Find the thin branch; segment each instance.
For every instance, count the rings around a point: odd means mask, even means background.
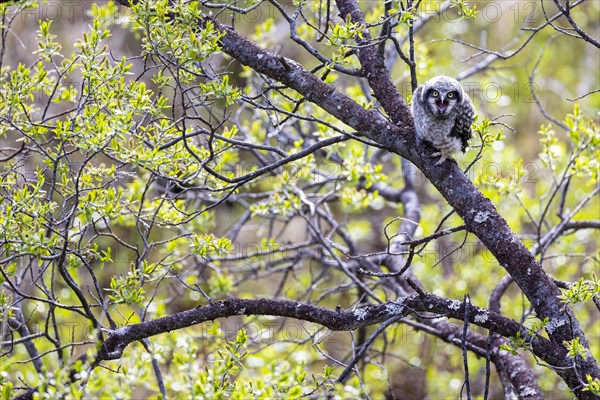
[[[464,305],[464,318],[463,322],[462,343],[462,348],[464,371],[465,375],[464,382],[464,386],[466,390],[468,400],[471,400],[471,392],[469,376],[468,359],[467,349],[466,345],[469,320],[470,306],[470,300],[468,295],[465,294],[463,303]]]
[[[398,315],[392,317],[385,321],[380,325],[377,328],[371,335],[365,343],[363,343],[359,351],[348,364],[344,370],[339,376],[337,380],[338,383],[344,383],[353,369],[357,362],[363,358],[370,347],[378,336],[390,325],[399,321],[403,316]]]

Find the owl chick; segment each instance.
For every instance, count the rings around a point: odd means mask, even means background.
[[[472,135],[471,127],[474,117],[474,110],[470,99],[463,89],[459,82],[452,78],[445,76],[438,76],[417,87],[413,94],[412,111],[416,132],[417,139],[430,142],[438,151],[432,157],[441,156],[436,165],[440,164],[447,159],[452,159],[452,154],[460,151],[464,152]]]

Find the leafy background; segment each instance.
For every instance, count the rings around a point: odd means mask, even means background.
[[[117,325],[155,318],[202,304],[209,298],[278,296],[312,302],[332,308],[356,306],[358,293],[341,271],[326,267],[330,256],[311,242],[305,208],[319,200],[359,245],[359,254],[385,251],[387,240],[384,231],[397,229],[403,207],[359,188],[359,179],[402,187],[401,160],[385,153],[370,163],[377,150],[355,140],[339,143],[238,187],[198,168],[202,161],[227,180],[252,172],[264,151],[246,151],[233,140],[279,147],[290,155],[311,141],[328,138],[346,127],[309,102],[291,103],[300,96],[287,90],[264,90],[263,78],[218,52],[219,34],[209,26],[200,32],[192,21],[203,9],[195,3],[179,8],[178,24],[165,22],[166,3],[140,4],[132,11],[109,2],[76,6],[71,19],[68,4],[23,2],[0,5],[4,15],[0,141],[3,147],[31,146],[27,158],[2,162],[0,230],[5,241],[2,280],[18,276],[30,296],[52,293],[60,304],[79,305],[75,290],[59,278],[51,260],[59,247],[70,248],[65,264],[89,302],[95,286],[105,295]],[[464,169],[482,152],[467,173],[525,242],[532,244],[558,222],[557,183],[572,175],[563,210],[573,210],[586,200],[575,216],[581,220],[598,219],[598,119],[600,93],[569,101],[598,88],[598,50],[548,27],[536,34],[519,53],[463,80],[479,114],[471,150],[456,159]],[[312,390],[325,394],[340,371],[331,360],[342,359],[352,350],[353,333],[330,333],[312,325],[259,317],[220,321],[151,338],[152,353],[163,370],[167,391],[175,398],[297,397]],[[460,41],[508,53],[524,42],[529,34],[522,29],[544,23],[540,2],[501,2],[456,3],[417,32],[415,43],[419,83],[439,74],[458,76],[486,57]],[[378,398],[391,391],[409,398],[459,396],[463,380],[461,350],[405,325],[393,325],[375,347],[378,356],[362,367],[362,382],[356,377],[333,389],[341,396]],[[487,306],[492,287],[506,274],[474,236],[459,232],[424,246],[411,269],[428,291],[457,300],[469,293],[474,304]],[[30,298],[22,303],[31,332],[44,332],[51,314],[65,346],[58,350],[45,335],[35,341],[47,369],[40,378],[21,345],[5,352],[1,363],[3,396],[9,398],[13,386],[49,384],[68,379],[67,361],[94,347],[93,330],[87,318]],[[63,389],[75,397],[140,398],[160,396],[145,347],[138,344],[127,349],[122,359],[105,363],[84,378],[85,388],[50,386],[42,397],[54,398]],[[317,61],[289,38],[289,27],[272,4],[260,3],[247,15],[217,14],[221,22],[235,21],[236,29],[257,43],[311,68]],[[545,270],[559,280],[578,281],[598,272],[598,231],[578,230],[555,241],[541,256]],[[343,66],[357,68],[357,60],[343,57],[356,27],[336,19],[326,40],[320,41],[307,23],[297,25],[297,34]],[[422,216],[416,237],[432,234],[451,209],[421,174],[415,171]],[[504,315],[534,325],[529,304],[514,284],[501,302]],[[378,107],[354,78],[330,70],[324,78],[367,107]],[[593,354],[598,355],[599,316],[589,301],[572,305],[590,339]],[[590,1],[577,8],[575,18],[589,33],[598,36],[600,2]],[[541,388],[556,398],[569,398],[569,391],[556,375],[537,365]],[[410,75],[405,65],[397,60],[390,71],[403,96],[410,101]],[[440,7],[438,2],[422,1],[420,14],[403,16],[396,30],[399,36],[406,35],[411,18],[419,18]],[[482,391],[486,363],[470,355],[470,370],[475,392]],[[370,23],[380,21],[384,6],[377,2],[360,3]],[[205,131],[195,140],[176,141],[182,134],[209,127],[219,134],[208,147]],[[534,73],[535,93],[546,112],[567,127],[547,121],[531,95],[529,77]],[[317,2],[304,5],[306,18],[318,26],[320,8]],[[284,110],[305,117],[288,123],[286,134],[279,135],[276,124],[287,121]],[[16,297],[3,290],[0,303],[5,319]],[[60,230],[62,218],[70,218],[68,244]],[[503,398],[499,384],[492,374],[493,398]],[[460,217],[451,214],[444,227],[461,225]],[[339,234],[332,232],[328,240],[341,244]],[[35,267],[44,272],[38,276],[26,272]],[[280,111],[267,110],[265,98]]]

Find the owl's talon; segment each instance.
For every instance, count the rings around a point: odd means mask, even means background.
[[[442,155],[442,157],[440,157],[440,158],[434,165],[436,166],[441,164],[447,159],[446,157]]]
[[[430,157],[433,158],[440,156],[440,159],[434,164],[435,166],[439,165],[449,158],[444,154],[440,152],[434,152],[436,153],[432,153]]]

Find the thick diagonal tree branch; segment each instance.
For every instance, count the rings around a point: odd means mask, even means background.
[[[293,61],[277,55],[259,47],[228,27],[207,16],[201,23],[211,20],[216,28],[225,33],[221,41],[223,51],[243,64],[288,86],[363,135],[414,163],[434,185],[465,222],[469,231],[475,234],[513,278],[532,304],[540,320],[548,318],[547,332],[551,340],[558,344],[578,338],[583,345],[588,347],[586,338],[577,320],[571,310],[563,305],[557,297],[560,293],[558,288],[525,246],[516,236],[488,198],[483,195],[452,161],[436,166],[429,160],[433,149],[426,145],[416,144],[412,119],[409,108],[395,88],[375,47],[370,45],[369,32],[365,29],[356,41],[359,47],[356,52],[375,96],[394,123],[375,110],[367,110]],[[558,366],[557,372],[578,396],[584,398],[590,394],[581,391],[581,376],[600,377],[600,369],[589,350],[586,359],[579,358],[575,360],[564,358]],[[365,23],[356,1],[339,1],[338,6],[343,17],[350,16],[353,22]]]
[[[560,293],[553,281],[543,270],[532,254],[514,234],[503,217],[499,215],[489,199],[484,196],[461,171],[455,163],[448,162],[438,167],[421,157],[412,158],[413,154],[400,154],[405,156],[419,167],[462,218],[470,231],[476,235],[494,255],[502,266],[511,274],[533,305],[540,318],[548,317],[555,329],[549,329],[549,336],[558,343],[578,337],[584,340],[583,334],[570,310],[563,311],[563,304],[556,298]],[[371,39],[367,29],[355,40],[360,47],[356,52],[376,97],[393,121],[399,125],[412,121],[408,107],[395,88],[385,67],[384,61],[378,54],[375,47],[370,45]],[[350,17],[353,22],[365,25],[365,21],[356,1],[350,0],[339,0],[337,3],[343,18]],[[409,136],[413,136],[412,126],[409,126]],[[426,149],[419,149],[428,157]],[[401,153],[401,149],[396,148],[392,149]]]

